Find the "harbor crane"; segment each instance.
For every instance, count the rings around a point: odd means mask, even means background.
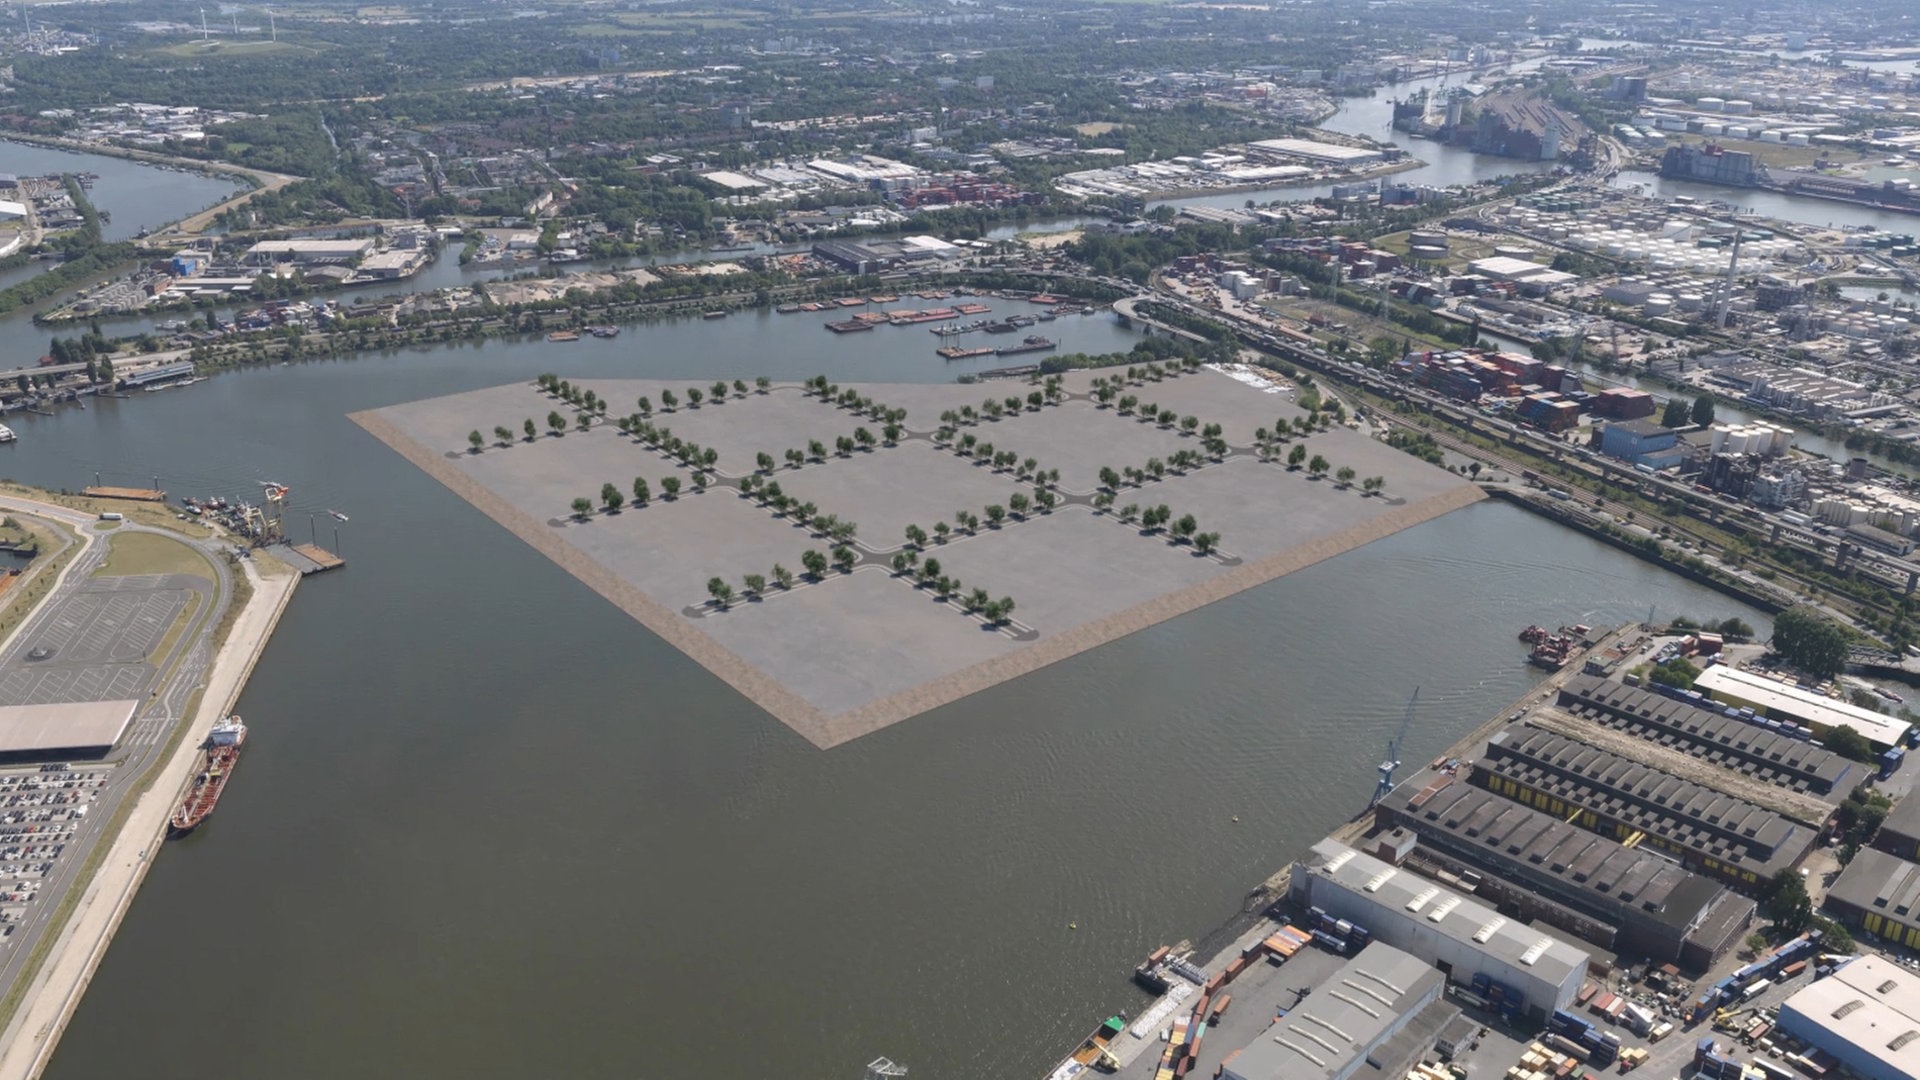
[[[1401,744],[1410,727],[1417,704],[1419,689],[1417,686],[1408,704],[1398,731],[1388,743],[1385,757],[1378,767],[1379,778],[1368,807],[1376,805],[1395,788],[1394,773],[1400,764],[1399,755]]]

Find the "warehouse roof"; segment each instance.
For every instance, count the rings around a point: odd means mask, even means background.
[[[1780,1016],[1789,1031],[1805,1037],[1808,1027],[1821,1029],[1831,1038],[1847,1042],[1880,1065],[1871,1074],[1890,1078],[1920,1076],[1920,976],[1878,956],[1861,956],[1831,975],[1800,990],[1783,1004]]]
[[[1625,846],[1478,787],[1457,781],[1445,784],[1436,782],[1416,792],[1404,786],[1389,796],[1384,804],[1391,812],[1412,819],[1418,832],[1446,838],[1448,849],[1473,852],[1476,859],[1495,864],[1516,864],[1536,874],[1551,876],[1569,891],[1598,906],[1636,910],[1642,917],[1684,931],[1696,926],[1727,890],[1721,884],[1695,874],[1654,853]]]
[[[1280,1077],[1290,1080],[1318,1080],[1347,1075],[1355,1058],[1370,1051],[1395,1024],[1435,995],[1444,979],[1440,972],[1412,955],[1375,941],[1316,986],[1313,992],[1234,1057],[1222,1074],[1235,1080]]]
[[[1920,799],[1910,794],[1899,800],[1885,818],[1881,827],[1883,832],[1890,832],[1911,840],[1920,840]]]
[[[1565,984],[1573,973],[1586,970],[1589,954],[1571,944],[1499,914],[1494,909],[1407,870],[1403,870],[1332,839],[1323,839],[1313,846],[1301,864],[1309,873],[1336,883],[1405,919],[1422,919],[1441,934],[1514,968],[1556,985]]]
[[[1828,892],[1828,898],[1868,912],[1874,912],[1912,926],[1920,926],[1920,865],[1876,849],[1861,849],[1845,867]]]
[[[1596,676],[1581,675],[1569,680],[1561,689],[1557,703],[1576,717],[1620,730],[1783,787],[1823,794],[1837,790],[1852,771],[1855,764],[1842,756],[1780,732],[1706,708]]]
[[[140,703],[136,700],[69,703],[0,707],[0,755],[22,756],[40,753],[107,749],[118,740]]]
[[[1812,841],[1812,832],[1771,811],[1706,786],[1524,723],[1505,728],[1489,739],[1485,755],[1475,766],[1479,771],[1520,784],[1646,832],[1663,846],[1715,859],[1726,866],[1765,878],[1789,863]]]
[[[1906,735],[1909,725],[1904,721],[1785,683],[1726,665],[1713,665],[1694,681],[1694,688],[1715,697],[1725,695],[1752,703],[1756,707],[1799,719],[1812,726],[1827,728],[1842,726],[1851,728],[1879,747],[1896,746]]]

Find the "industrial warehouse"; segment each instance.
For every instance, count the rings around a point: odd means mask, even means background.
[[[1367,929],[1373,939],[1413,954],[1459,983],[1497,984],[1503,989],[1495,994],[1517,1014],[1539,1022],[1573,1000],[1586,976],[1589,954],[1565,940],[1501,914],[1481,902],[1329,838],[1314,845],[1306,859],[1293,865],[1290,898],[1295,907],[1319,910]]]
[[[1474,769],[1475,783],[1636,846],[1643,843],[1669,853],[1691,869],[1740,885],[1754,886],[1797,862],[1815,838],[1816,830],[1717,789],[1640,764],[1634,760],[1522,723],[1494,734]]]
[[[1920,975],[1878,957],[1865,955],[1791,996],[1780,1008],[1779,1023],[1784,1031],[1831,1055],[1858,1076],[1884,1080],[1920,1080]]]
[[[1694,680],[1694,688],[1724,704],[1747,707],[1768,718],[1793,722],[1811,729],[1812,738],[1821,738],[1835,727],[1849,727],[1880,751],[1898,746],[1907,735],[1910,724],[1898,719],[1727,665],[1713,665]]]
[[[1401,825],[1419,838],[1422,853],[1461,873],[1478,873],[1481,896],[1493,892],[1505,905],[1558,927],[1612,952],[1675,962],[1687,970],[1703,971],[1739,942],[1754,916],[1755,902],[1649,851],[1633,849],[1444,774],[1422,789],[1405,784],[1376,809],[1383,824]]]

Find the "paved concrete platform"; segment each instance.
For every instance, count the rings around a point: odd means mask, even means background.
[[[935,385],[847,384],[844,388],[909,412],[902,443],[791,469],[784,467],[784,451],[882,424],[807,396],[793,385],[654,417],[652,422],[721,453],[713,489],[692,495],[691,472],[605,423],[585,432],[520,439],[521,420],[559,411],[573,424],[574,410],[528,384],[498,387],[354,415],[367,430],[820,747],[838,744],[1476,501],[1480,492],[1459,478],[1343,428],[1310,437],[1309,448],[1360,473],[1388,477],[1388,498],[1370,498],[1257,459],[1234,436],[1288,413],[1285,398],[1216,372],[1196,372],[1127,391],[1226,427],[1232,448],[1225,462],[1119,493],[1118,504],[1166,505],[1221,534],[1222,556],[1204,557],[1094,512],[1089,504],[1100,466],[1137,466],[1200,442],[1102,409],[1084,396],[962,430],[1062,473],[1060,509],[927,548],[947,575],[1017,601],[1013,625],[997,629],[886,572],[910,522],[929,529],[963,509],[979,514],[1034,485],[965,461],[929,440],[941,412],[1033,390],[1026,382]],[[744,574],[771,575],[776,563],[799,574],[804,551],[830,551],[830,543],[736,491],[733,480],[755,469],[760,451],[782,462],[769,479],[822,513],[859,523],[855,569],[721,612],[707,603],[706,582],[717,575],[742,593]],[[569,504],[612,483],[628,494],[635,475],[647,477],[656,497],[651,505],[575,520]],[[584,383],[623,416],[643,394],[657,407],[663,389],[684,397],[692,381],[599,380]],[[500,425],[517,433],[513,443],[470,453],[466,434]],[[686,491],[671,503],[657,498],[667,475],[681,476]]]
[[[39,632],[21,636],[0,663],[0,705],[31,705],[139,698],[145,694],[156,674],[154,663],[164,658],[153,655],[194,592],[206,592],[205,579],[187,575],[144,575],[136,577],[90,579],[78,590],[56,600]],[[33,658],[42,649],[46,656]]]

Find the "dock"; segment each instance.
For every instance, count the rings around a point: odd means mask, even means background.
[[[276,554],[305,576],[342,568],[346,565],[343,558],[314,544],[295,544],[276,550]]]
[[[91,486],[82,489],[81,495],[92,498],[147,502],[164,502],[167,494],[164,490],[105,486]]]

